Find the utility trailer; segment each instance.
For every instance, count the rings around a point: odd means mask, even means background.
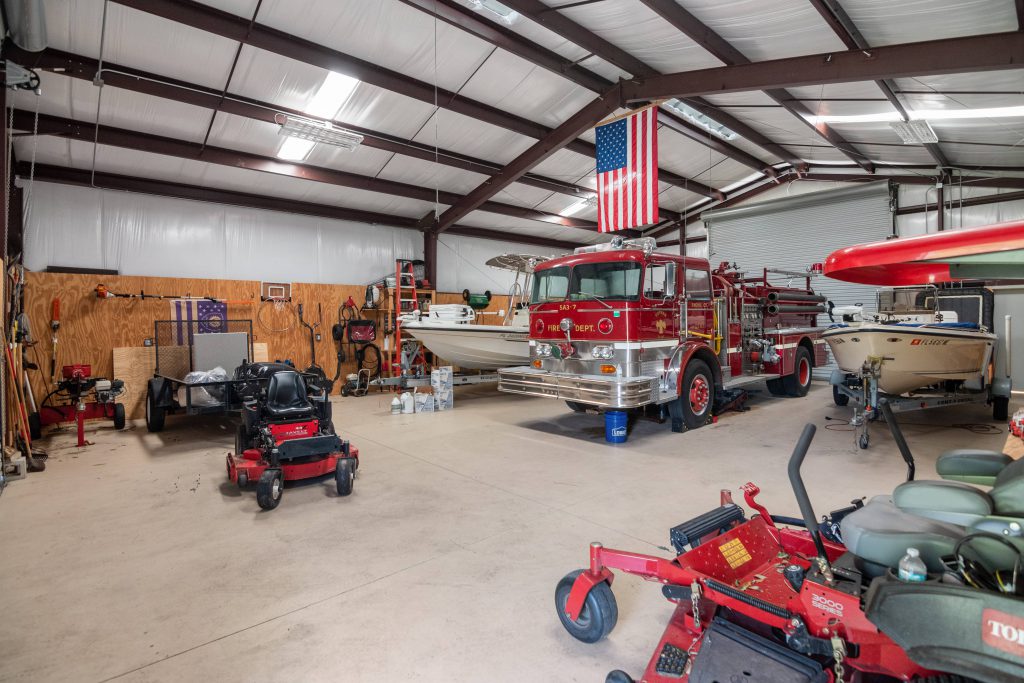
[[[154,377],[148,381],[146,400],[146,422],[149,432],[160,432],[164,427],[166,415],[181,412],[187,415],[214,414],[240,411],[246,387],[257,381],[252,378],[231,378],[226,373],[224,378],[210,381],[189,381],[189,375],[198,371],[209,371],[219,367],[230,373],[253,362],[253,333],[251,320],[159,320],[154,322],[154,342],[155,362]]]

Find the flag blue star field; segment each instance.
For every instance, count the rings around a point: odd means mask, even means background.
[[[599,232],[609,232],[646,225],[658,222],[658,180],[656,107],[649,107],[635,114],[597,127],[596,134]]]

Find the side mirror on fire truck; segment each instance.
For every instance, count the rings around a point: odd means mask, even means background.
[[[670,299],[675,297],[677,292],[676,281],[677,265],[671,262],[666,265],[664,296],[665,299]]]

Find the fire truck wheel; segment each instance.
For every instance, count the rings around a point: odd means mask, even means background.
[[[124,405],[120,403],[114,403],[113,420],[113,425],[116,430],[120,430],[124,429],[126,421],[126,417]]]
[[[274,510],[279,504],[283,494],[283,476],[281,470],[273,468],[267,468],[262,474],[257,483],[257,501],[260,508],[264,510]]]
[[[696,429],[708,423],[711,419],[714,402],[714,385],[713,376],[707,364],[700,360],[694,359],[686,366],[681,386],[681,395],[673,402],[669,404],[670,412],[674,422],[681,419],[686,429]]]
[[[804,397],[808,392],[811,384],[813,364],[810,353],[804,346],[797,346],[794,361],[794,373],[781,379],[788,395],[795,397]]]
[[[767,380],[766,383],[768,391],[774,396],[783,396],[788,395],[782,378]]]
[[[585,643],[596,643],[612,631],[617,621],[617,606],[614,596],[607,582],[600,582],[592,588],[576,621],[571,620],[566,614],[567,600],[577,577],[586,570],[581,569],[568,573],[557,585],[555,595],[556,607],[560,621],[570,635]]]

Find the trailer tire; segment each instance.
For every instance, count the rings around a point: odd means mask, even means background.
[[[1008,417],[1009,398],[1002,396],[995,396],[992,401],[993,419],[997,421],[1006,421]]]
[[[683,375],[680,396],[669,404],[669,408],[673,431],[684,431],[698,428],[710,422],[715,399],[715,387],[713,375],[706,362],[694,358],[687,365]]]
[[[565,403],[573,412],[578,413],[586,413],[589,405],[573,401],[565,401]]]
[[[617,605],[613,594],[607,582],[602,582],[595,585],[588,594],[578,619],[574,622],[566,614],[567,600],[577,577],[585,571],[581,569],[569,573],[558,583],[555,593],[556,610],[563,627],[575,638],[586,643],[596,643],[612,631],[617,621]]]
[[[833,400],[836,406],[840,407],[844,407],[848,405],[850,398],[847,394],[843,393],[837,386],[833,385],[832,388]]]
[[[153,389],[152,382],[148,385],[145,406],[146,411],[145,416],[147,428],[149,432],[159,432],[163,430],[166,416],[166,409],[156,404],[158,399]]]
[[[125,406],[120,403],[115,403],[113,413],[113,425],[116,430],[120,430],[124,429],[126,422]]]
[[[782,382],[786,394],[793,397],[802,397],[807,395],[811,385],[813,364],[811,353],[803,346],[797,346],[794,358],[794,369],[793,373],[782,378]]]

